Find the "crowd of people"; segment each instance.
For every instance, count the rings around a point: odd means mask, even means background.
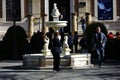
[[[84,35],[79,39],[79,36],[78,32],[75,32],[73,36],[71,32],[69,32],[68,35],[68,42],[69,48],[72,50],[69,52],[74,53],[81,53],[79,52],[83,53],[87,53],[88,52],[87,48],[88,44],[87,40],[86,35],[82,34]],[[31,46],[31,53],[41,53],[41,51],[43,48],[45,42],[44,41],[45,34],[41,32],[37,31],[39,32],[35,33],[34,34],[32,37],[30,42]],[[107,37],[108,41],[107,39],[106,47],[108,48],[108,44],[110,47],[113,42],[114,42],[115,45],[118,45],[120,42],[120,33],[118,32],[116,32],[116,34],[111,33],[113,32],[109,32],[106,37]],[[51,44],[52,36],[53,32],[49,32],[46,34],[47,38],[48,36],[50,41],[49,45],[49,49],[51,49]],[[65,36],[61,35],[61,39],[62,44],[64,40],[64,38],[62,38],[63,37]]]
[[[97,58],[98,60],[98,64],[100,68],[103,62],[104,62],[104,58],[107,56],[109,58],[113,58],[111,57],[118,58],[119,58],[118,54],[120,51],[119,52],[120,44],[120,33],[118,32],[117,31],[115,35],[111,32],[110,32],[106,35],[102,32],[101,31],[101,27],[98,26],[96,29],[96,31],[93,35],[92,40],[92,48],[96,53]],[[31,48],[33,49],[30,49],[32,53],[41,53],[41,51],[43,48],[45,42],[44,41],[45,36],[47,36],[49,39],[50,40],[48,48],[51,49],[55,62],[54,63],[54,70],[59,70],[60,59],[60,55],[63,45],[62,46],[64,39],[64,35],[59,33],[60,32],[55,33],[54,31],[49,31],[49,32],[45,34],[41,32],[38,31],[38,32],[33,35],[31,39]],[[84,33],[80,39],[79,38],[78,32],[74,32],[74,36],[70,31],[67,35],[68,35],[68,44],[70,49],[71,49],[70,53],[86,53],[90,52],[88,50],[88,43],[86,35]],[[52,34],[54,33],[54,38]]]
[[[119,52],[120,54],[120,49],[119,51],[120,47],[120,32],[116,32],[116,33],[109,32],[107,36],[108,40],[106,44],[106,57],[116,59],[120,59],[119,55],[120,56]]]

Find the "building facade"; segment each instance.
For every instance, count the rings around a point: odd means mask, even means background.
[[[64,17],[60,20],[64,20],[68,21],[68,25],[64,28],[64,32],[68,32],[70,31],[72,32],[77,31],[81,33],[82,33],[80,21],[81,16],[87,16],[88,22],[97,21],[105,23],[107,27],[108,31],[117,32],[115,31],[120,31],[120,4],[119,6],[120,0],[83,0],[0,0],[0,37],[2,38],[6,32],[9,27],[13,25],[13,16],[14,16],[16,21],[16,25],[20,25],[25,29],[26,33],[30,36],[32,36],[33,33],[39,30],[47,32],[48,30],[46,29],[45,22],[53,19],[51,17],[51,12],[53,7],[53,3],[57,3],[57,6],[62,16]],[[99,2],[102,2],[105,4],[100,4],[99,6]],[[15,15],[13,15],[13,12],[15,12]],[[14,1],[14,3],[12,2]],[[104,11],[102,10],[104,9]],[[102,12],[103,11],[103,14]]]

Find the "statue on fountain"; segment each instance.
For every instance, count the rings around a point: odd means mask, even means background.
[[[48,49],[49,43],[49,39],[46,35],[44,39],[45,44],[44,49],[46,50],[50,50]]]
[[[61,15],[58,9],[57,10],[57,5],[58,4],[54,3],[53,8],[51,15],[53,16],[53,21],[59,21],[59,16]]]
[[[63,52],[61,52],[65,55],[70,55],[70,51],[71,51],[68,44],[68,36],[66,36],[64,37],[63,48]]]
[[[49,44],[49,39],[46,35],[44,38],[45,45],[44,43],[43,50],[40,51],[42,51],[44,55],[51,55],[51,50],[48,48]]]

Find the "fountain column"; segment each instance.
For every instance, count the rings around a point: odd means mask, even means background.
[[[46,35],[44,39],[45,43],[43,47],[43,50],[42,51],[45,56],[51,55],[51,50],[48,49],[49,41],[49,37],[48,39]],[[59,21],[59,18],[60,14],[58,10],[56,5],[58,4],[54,4],[51,16],[53,16],[53,21]],[[43,30],[45,34],[45,31],[47,27],[46,26],[45,28],[46,24],[44,24],[44,28],[43,29],[45,30]],[[58,31],[58,29],[54,28],[55,31]],[[44,18],[45,18],[45,17],[44,16]],[[50,24],[49,23],[49,25],[50,25]]]
[[[55,32],[60,32],[58,30],[61,28],[65,27],[66,25],[67,27],[67,21],[59,21],[59,18],[61,14],[60,13],[57,7],[57,5],[58,4],[54,3],[51,15],[53,17],[53,21],[46,22],[46,26],[53,29]],[[64,38],[63,49],[62,53],[65,55],[70,55],[70,50],[68,44],[68,38],[66,35]]]

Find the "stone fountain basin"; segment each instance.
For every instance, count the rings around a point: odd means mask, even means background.
[[[48,21],[50,22],[46,22],[46,26],[50,28],[56,29],[61,28],[67,26],[67,21]]]

